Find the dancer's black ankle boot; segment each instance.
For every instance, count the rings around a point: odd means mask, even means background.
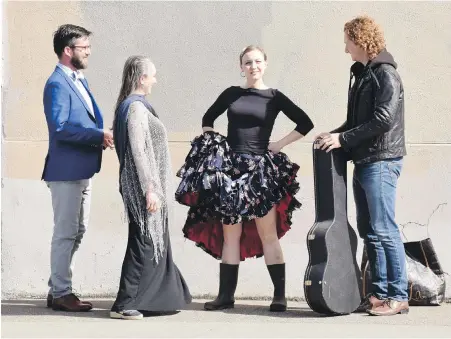
[[[273,300],[270,306],[270,312],[282,312],[286,311],[287,307],[287,302],[285,296],[285,263],[283,264],[266,265],[267,267],[274,285],[274,293]]]
[[[220,277],[219,292],[217,297],[215,300],[205,303],[204,308],[206,310],[218,310],[232,308],[234,307],[234,301],[235,303],[234,295],[236,290],[238,278],[238,271],[239,265],[232,265],[221,263],[220,266]]]

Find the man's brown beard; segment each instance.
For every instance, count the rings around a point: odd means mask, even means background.
[[[78,70],[83,69],[87,68],[86,67],[82,62],[80,58],[72,57],[70,63],[71,61],[71,64]]]

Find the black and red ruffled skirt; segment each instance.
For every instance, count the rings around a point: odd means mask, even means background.
[[[240,257],[242,261],[251,257],[261,257],[263,253],[263,247],[256,228],[255,219],[263,217],[275,206],[277,211],[277,233],[280,240],[291,227],[292,212],[302,206],[294,196],[299,189],[299,184],[295,179],[299,166],[289,160],[286,154],[280,152],[276,154],[268,151],[263,155],[258,155],[233,152],[229,146],[225,137],[215,132],[206,132],[192,141],[192,147],[177,175],[181,180],[175,195],[178,202],[190,207],[185,225],[183,229],[184,236],[194,242],[208,253],[217,259],[221,259],[223,243],[223,224],[231,224],[242,223],[242,231],[240,249]]]

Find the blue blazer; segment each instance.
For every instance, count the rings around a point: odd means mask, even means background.
[[[94,115],[90,111],[88,105],[74,83],[61,68],[57,67],[47,81],[44,90],[43,100],[44,108],[49,134],[49,146],[42,175],[42,179],[46,181],[72,181],[91,178],[95,173],[100,172],[103,148],[103,118],[85,79],[81,80],[90,95],[94,109]]]

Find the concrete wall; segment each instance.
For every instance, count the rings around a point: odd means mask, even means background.
[[[409,152],[399,184],[397,218],[409,240],[425,238],[429,232],[445,270],[451,272],[450,242],[451,238],[451,150],[450,143],[451,33],[451,2],[123,2],[33,2],[4,2],[3,64],[2,215],[2,297],[36,296],[45,294],[49,268],[49,253],[52,225],[50,194],[40,178],[47,147],[47,134],[42,104],[42,88],[57,61],[52,49],[52,34],[58,25],[65,23],[81,24],[94,32],[92,54],[86,76],[109,125],[112,120],[112,111],[119,89],[122,66],[128,56],[139,53],[151,56],[157,67],[158,84],[150,98],[168,129],[174,169],[182,164],[192,138],[199,134],[201,116],[221,91],[228,86],[241,83],[238,54],[247,44],[262,44],[270,59],[265,83],[281,90],[308,112],[316,124],[315,130],[302,141],[285,149],[290,157],[301,165],[299,179],[302,187],[298,195],[303,204],[303,209],[295,214],[293,228],[282,240],[287,266],[287,294],[292,297],[303,297],[303,276],[308,260],[305,237],[314,221],[313,181],[311,147],[312,138],[316,133],[333,128],[345,120],[349,68],[351,61],[344,51],[342,27],[345,21],[361,13],[367,13],[375,17],[385,29],[388,48],[398,61],[406,92],[406,127]],[[106,151],[101,173],[95,177],[91,221],[77,259],[74,287],[84,295],[109,296],[116,294],[127,236],[117,184],[118,165],[114,152]],[[177,210],[178,222],[171,226],[174,257],[195,295],[216,294],[218,263],[182,237],[181,230],[187,209],[179,206]],[[237,296],[269,296],[273,290],[263,259],[245,261],[241,268]],[[293,124],[281,114],[273,135],[277,139],[292,130]],[[355,212],[350,188],[349,193],[349,220],[355,226]],[[224,116],[217,121],[218,130],[225,132],[226,120]],[[451,286],[446,293],[451,297]]]

